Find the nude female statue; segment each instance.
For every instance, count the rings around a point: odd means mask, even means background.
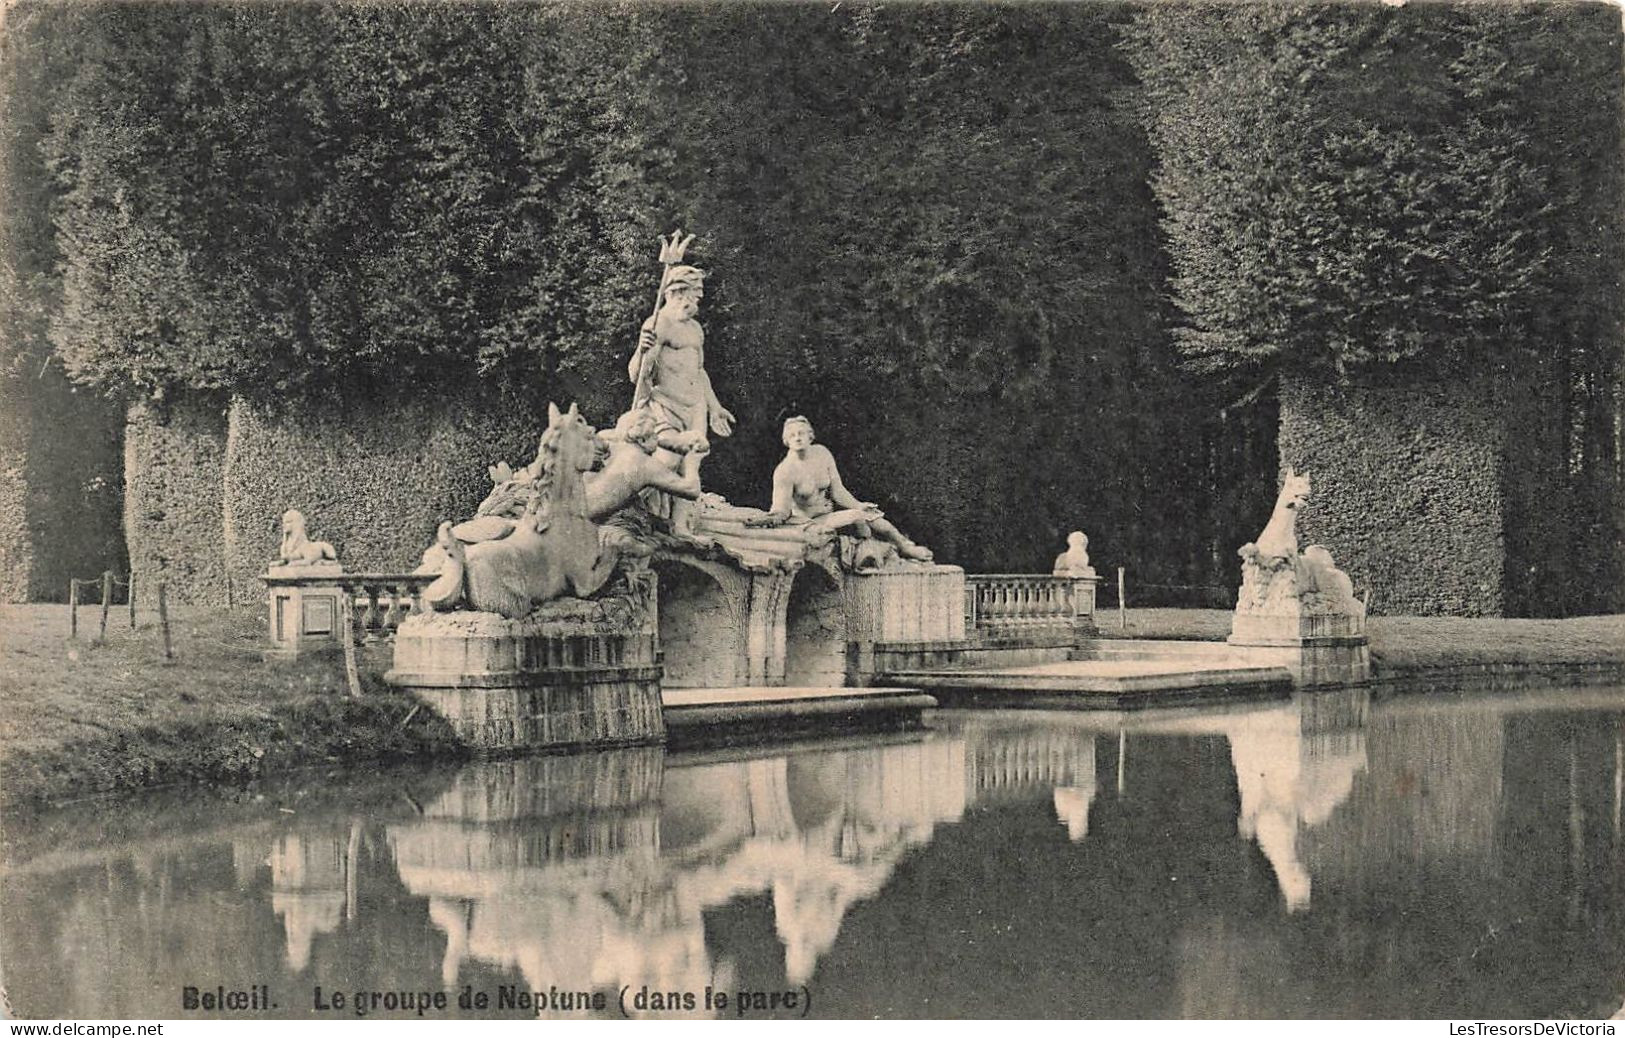
[[[873,504],[860,501],[845,487],[832,454],[828,449],[815,443],[813,427],[806,417],[796,416],[785,420],[782,436],[788,453],[774,471],[772,504],[769,512],[751,525],[781,525],[794,520],[815,521],[829,517],[838,522],[842,511],[860,512],[838,526],[859,537],[875,537],[893,544],[903,558],[928,562],[934,557],[930,550],[916,544],[883,517],[883,513]]]

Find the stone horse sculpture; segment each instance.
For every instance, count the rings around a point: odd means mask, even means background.
[[[1242,547],[1239,553],[1245,561],[1271,567],[1298,558],[1298,542],[1296,530],[1297,515],[1310,497],[1310,480],[1307,474],[1298,475],[1289,465],[1285,472],[1282,488],[1270,519],[1256,541]]]
[[[601,547],[598,528],[587,515],[584,473],[592,467],[598,450],[594,432],[573,405],[564,413],[550,403],[548,428],[542,437],[532,495],[517,522],[498,522],[488,538],[465,544],[448,521],[439,527],[438,544],[448,557],[437,579],[425,589],[424,598],[431,608],[444,612],[465,603],[473,610],[495,612],[509,619],[520,619],[541,602],[567,595],[586,598],[600,590],[614,572],[619,554],[612,548]]]
[[[1364,609],[1354,598],[1351,579],[1336,566],[1329,550],[1318,544],[1300,552],[1296,525],[1298,515],[1310,498],[1309,474],[1299,474],[1288,466],[1273,514],[1256,541],[1243,546],[1239,551],[1242,561],[1242,586],[1238,594],[1237,611],[1238,621],[1251,617],[1291,617],[1293,630],[1302,630],[1297,619],[1304,616],[1349,618],[1348,630],[1363,629]]]

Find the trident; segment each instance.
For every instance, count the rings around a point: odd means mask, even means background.
[[[634,394],[632,409],[636,410],[647,404],[650,393],[650,377],[656,366],[661,346],[658,334],[658,319],[664,293],[669,282],[672,267],[682,262],[694,235],[683,236],[680,229],[675,229],[668,238],[660,238],[661,245],[659,260],[663,266],[662,273],[651,318],[651,326],[656,332],[656,338],[641,366]]]

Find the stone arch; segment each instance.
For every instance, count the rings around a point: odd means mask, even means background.
[[[848,629],[845,598],[842,582],[821,567],[808,565],[799,572],[790,587],[786,609],[785,684],[792,686],[837,687],[846,685]]]
[[[744,611],[743,590],[725,569],[672,558],[657,558],[654,565],[658,578],[658,637],[664,664],[663,688],[726,687],[743,683],[738,672],[743,646]]]

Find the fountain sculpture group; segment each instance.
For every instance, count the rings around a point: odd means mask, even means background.
[[[966,577],[960,568],[943,564],[845,486],[835,458],[802,415],[783,422],[784,458],[774,472],[768,510],[738,506],[702,489],[699,468],[715,437],[731,436],[736,417],[719,402],[704,364],[705,334],[697,318],[705,273],[682,262],[691,239],[677,232],[661,242],[663,273],[654,312],[642,326],[630,363],[631,407],[608,429],[596,431],[574,405],[563,411],[553,404],[533,460],[489,467],[492,489],[471,518],[441,524],[410,583],[422,592],[395,631],[394,664],[385,679],[412,692],[443,715],[466,742],[488,752],[655,742],[664,738],[661,687],[724,690],[784,686],[819,690],[869,684],[897,658],[958,660],[967,648]],[[1233,654],[1267,666],[1287,666],[1300,684],[1358,681],[1368,676],[1363,608],[1323,547],[1298,550],[1294,521],[1309,492],[1308,477],[1288,471],[1275,514],[1257,541],[1242,548],[1243,579],[1230,642]],[[306,538],[302,516],[289,512],[282,567],[266,575],[272,590],[272,634],[280,649],[337,629],[344,585],[331,547]],[[1091,633],[1095,576],[1083,532],[1073,532],[1053,568],[1085,606],[1071,633]],[[305,601],[289,569],[329,585]],[[278,618],[301,616],[297,632]]]
[[[493,489],[471,518],[442,524],[418,571],[435,577],[422,593],[427,608],[399,624],[389,682],[409,688],[448,718],[463,738],[487,750],[656,741],[663,736],[660,687],[835,686],[864,683],[859,646],[876,642],[940,643],[964,640],[964,573],[958,567],[937,565],[930,554],[844,487],[833,454],[815,442],[811,422],[798,416],[784,423],[785,458],[775,473],[770,509],[743,508],[702,490],[698,471],[713,436],[730,436],[735,416],[719,403],[704,365],[704,330],[696,318],[705,274],[682,261],[690,240],[676,233],[662,243],[663,275],[655,313],[644,323],[629,368],[633,403],[609,430],[595,431],[573,405],[565,412],[552,405],[535,458],[523,467],[492,466]]]

